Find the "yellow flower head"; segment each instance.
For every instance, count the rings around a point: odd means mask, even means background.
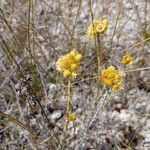
[[[96,37],[98,33],[99,34],[102,34],[106,31],[108,27],[108,23],[107,19],[102,19],[104,20],[99,19],[95,19],[97,20],[94,20],[92,24],[88,27],[87,34],[90,39],[91,37],[91,39]]]
[[[71,74],[72,73],[68,70],[64,70],[63,75],[65,78],[68,78]]]
[[[66,55],[59,58],[56,64],[57,70],[63,73],[63,76],[66,78],[70,78],[68,77],[75,78],[77,76],[78,68],[78,64],[81,62],[82,58],[82,54],[79,54],[77,51],[73,50],[68,54],[66,54]]]
[[[104,85],[108,86],[108,87],[112,88],[113,91],[117,91],[121,89],[122,87],[122,76],[121,74],[115,67],[111,66],[106,69],[102,70],[100,75],[100,79]]]
[[[121,59],[121,63],[125,65],[132,64],[133,64],[133,58],[130,54],[126,54],[124,55],[123,55]]]
[[[76,120],[76,116],[74,114],[70,113],[67,115],[67,120],[71,122],[77,121]]]
[[[82,59],[82,54],[78,54],[75,56],[75,60],[78,62],[80,62]]]

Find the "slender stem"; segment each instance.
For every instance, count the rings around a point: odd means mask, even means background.
[[[67,112],[71,111],[70,110],[71,100],[71,80],[69,78],[68,85],[68,90],[67,103]]]
[[[146,70],[150,69],[150,67],[146,67],[144,68],[139,68],[131,70],[126,70],[123,72],[128,72],[126,73],[131,72],[139,71]]]
[[[147,27],[147,10],[148,0],[145,1],[144,16],[144,24],[145,28],[144,26],[145,30]]]
[[[103,88],[99,90],[99,92],[96,98],[94,105],[94,110],[96,107],[96,106],[98,103],[101,97],[102,97],[105,90],[106,86],[103,86]]]
[[[100,42],[100,38],[98,34],[97,36],[97,44],[98,44],[96,48],[97,58],[98,67],[98,71],[99,73],[100,62],[102,59],[101,47]]]
[[[146,39],[136,43],[125,49],[115,54],[111,55],[111,58],[110,59],[119,54],[129,50],[130,49],[132,49],[150,40],[150,37]]]
[[[95,37],[94,42],[95,48],[96,50],[97,58],[98,72],[99,72],[100,61],[99,54],[99,50],[97,46],[97,40]],[[93,25],[94,15],[92,11],[92,2],[93,1],[89,0],[89,4],[90,12],[92,22],[93,30],[94,28],[94,23]],[[98,34],[97,37],[99,36]]]
[[[68,83],[68,92],[67,90],[68,94],[67,92],[68,96],[67,94],[66,108],[66,115],[68,115],[70,111],[71,101],[71,81],[69,78]],[[65,132],[67,128],[68,126],[68,124],[69,122],[67,118],[64,125]]]
[[[97,107],[97,109],[95,109],[93,113],[94,113],[93,116],[90,121],[87,128],[84,133],[82,139],[80,141],[80,143],[79,143],[77,148],[79,148],[83,142],[89,129],[95,120],[98,115],[101,114],[109,103],[111,99],[112,95],[113,97],[113,91],[110,95],[109,94],[107,98],[107,96],[103,98],[102,96],[101,101],[103,103],[99,103]]]
[[[113,32],[110,44],[110,47],[108,53],[109,55],[113,46],[113,42],[116,31],[117,27],[120,14],[122,9],[122,5],[120,1],[118,8],[119,7],[117,16],[114,29]]]

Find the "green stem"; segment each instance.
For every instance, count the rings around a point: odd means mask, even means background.
[[[69,78],[68,85],[68,90],[67,103],[67,114],[70,110],[71,100],[71,80]]]

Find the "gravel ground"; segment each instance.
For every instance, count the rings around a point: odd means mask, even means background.
[[[95,108],[94,106],[96,95],[99,90],[96,80],[92,80],[93,74],[87,69],[95,66],[90,63],[94,60],[94,42],[89,42],[85,32],[91,21],[89,2],[86,0],[82,0],[80,12],[76,21],[76,16],[78,12],[79,5],[79,1],[53,0],[36,1],[34,12],[34,22],[36,42],[35,47],[35,57],[38,62],[37,69],[44,95],[39,93],[40,102],[51,123],[47,122],[39,105],[34,101],[34,97],[30,91],[27,82],[32,84],[31,73],[27,62],[28,54],[26,48],[22,45],[27,45],[28,19],[27,21],[28,11],[28,0],[14,0],[10,2],[9,0],[0,0],[1,8],[13,30],[23,43],[17,45],[15,40],[9,29],[2,19],[0,19],[0,33],[3,38],[8,44],[17,54],[15,58],[26,77],[27,81],[17,76],[17,70],[15,64],[10,64],[4,51],[2,46],[0,46],[0,69],[1,73],[0,78],[0,111],[15,117],[20,120],[23,124],[29,126],[33,133],[37,134],[38,149],[34,145],[34,140],[26,128],[23,129],[12,122],[9,122],[0,116],[0,149],[4,150],[39,149],[44,150],[57,148],[50,146],[52,140],[49,137],[48,132],[43,129],[42,122],[49,130],[54,124],[54,130],[62,142],[66,136],[64,145],[64,149],[87,150],[91,149],[102,150],[150,150],[150,82],[150,70],[135,71],[129,73],[124,82],[124,89],[112,95],[110,90],[105,90],[104,94],[100,98]],[[115,26],[117,17],[119,11],[119,17],[111,51],[109,57],[108,63],[113,64],[121,69],[130,70],[137,68],[141,68],[148,67],[150,63],[150,44],[143,43],[140,46],[132,47],[133,44],[143,40],[143,36],[142,32],[145,25],[145,20],[147,20],[147,29],[150,30],[150,1],[147,0],[147,11],[145,11],[145,6],[146,0],[123,0],[123,2],[111,0],[92,0],[92,9],[94,18],[107,18],[109,21],[109,27],[107,32],[103,39],[103,45],[105,49],[109,49]],[[68,47],[75,48],[80,52],[85,53],[84,59],[85,63],[81,63],[81,73],[84,77],[80,76],[73,82],[72,97],[72,110],[77,116],[77,121],[74,123],[69,123],[68,129],[64,134],[63,127],[65,119],[66,91],[67,83],[57,71],[55,68],[55,64],[58,58],[57,53],[64,54],[68,51]],[[129,68],[124,68],[119,64],[119,60],[124,51],[123,50],[129,51],[134,57],[134,64]],[[33,111],[30,110],[30,105],[26,102],[30,100]],[[71,36],[75,24],[75,29],[73,39]],[[40,67],[40,65],[46,70],[46,74]],[[4,44],[0,38],[0,45]],[[49,78],[45,80],[48,73]],[[84,47],[88,47],[85,51],[84,52]],[[14,7],[11,9],[12,3]],[[39,122],[35,119],[38,118]]]

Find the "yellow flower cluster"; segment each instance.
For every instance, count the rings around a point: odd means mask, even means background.
[[[118,71],[115,67],[111,66],[106,69],[102,70],[100,75],[100,79],[104,85],[108,86],[108,87],[112,88],[113,91],[117,91],[121,89],[122,87],[122,77],[121,72]]]
[[[73,50],[68,54],[59,58],[56,64],[57,70],[63,73],[63,76],[66,78],[75,78],[77,76],[78,68],[78,64],[81,62],[82,58],[82,54],[79,54],[77,51]]]
[[[95,19],[97,20],[94,20],[92,24],[88,27],[87,33],[88,37],[92,39],[96,37],[97,35],[102,34],[106,31],[108,27],[108,23],[107,19],[102,19],[104,20],[99,19]]]
[[[123,55],[121,59],[121,63],[125,65],[132,64],[133,64],[133,58],[130,54],[126,54],[124,55]]]
[[[67,120],[71,122],[77,121],[76,120],[76,116],[74,114],[70,113],[67,115]]]

